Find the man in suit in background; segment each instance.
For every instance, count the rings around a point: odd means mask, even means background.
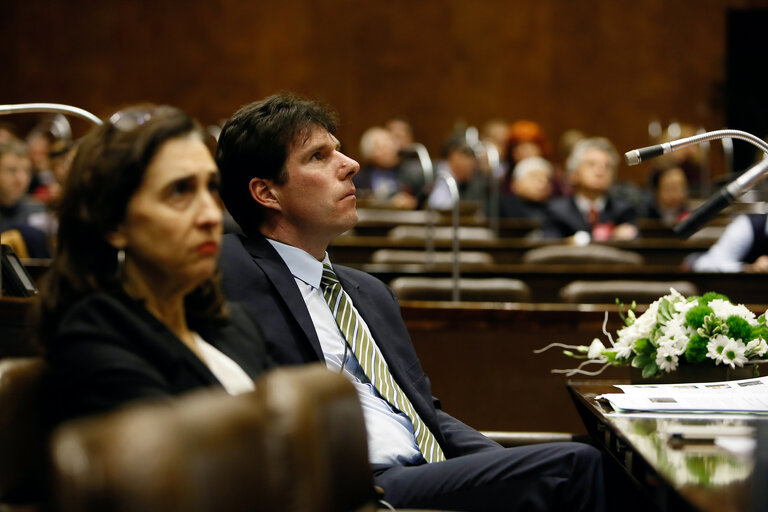
[[[262,328],[271,354],[278,364],[301,364],[323,360],[330,370],[343,373],[357,388],[365,416],[371,466],[376,484],[383,488],[385,500],[399,507],[424,507],[460,510],[604,510],[603,470],[600,453],[590,446],[571,442],[505,449],[441,410],[421,367],[392,291],[376,278],[354,269],[330,264],[326,249],[332,239],[355,225],[357,216],[353,179],[360,165],[340,152],[333,115],[322,105],[289,95],[277,95],[241,108],[226,124],[220,136],[217,157],[222,176],[222,198],[246,235],[226,235],[221,258],[225,291],[232,300],[241,301]]]
[[[549,203],[545,220],[542,227],[543,236],[553,238],[562,238],[569,237],[580,231],[588,233],[594,241],[619,240],[630,240],[637,237],[638,231],[634,224],[637,214],[632,205],[617,198],[611,197],[608,192],[613,183],[618,163],[618,155],[612,144],[605,138],[598,137],[580,140],[574,147],[566,163],[569,180],[574,192],[572,196],[552,199]]]

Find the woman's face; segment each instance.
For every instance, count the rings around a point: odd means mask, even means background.
[[[217,167],[204,143],[195,135],[167,140],[158,150],[146,170],[141,185],[129,201],[123,223],[106,238],[115,247],[124,249],[126,254],[125,271],[126,286],[141,289],[148,287],[156,293],[188,293],[212,275],[215,270],[222,232],[222,214],[218,192],[219,182]]]

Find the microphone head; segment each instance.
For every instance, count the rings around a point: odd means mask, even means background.
[[[629,166],[633,166],[639,164],[641,160],[640,152],[636,149],[625,153],[625,158],[626,162]]]

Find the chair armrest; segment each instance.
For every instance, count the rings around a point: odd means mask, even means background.
[[[483,431],[482,434],[505,447],[510,447],[534,444],[557,442],[566,442],[573,441],[574,437],[573,434],[564,432],[532,432],[510,431]]]

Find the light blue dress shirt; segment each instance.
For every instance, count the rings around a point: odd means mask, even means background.
[[[754,241],[754,234],[752,224],[747,215],[739,215],[728,225],[716,243],[706,252],[693,262],[693,270],[699,272],[742,272],[745,263],[744,258],[750,250]],[[766,224],[766,232],[768,232],[768,224]]]
[[[365,375],[354,354],[347,344],[326,301],[320,288],[324,263],[331,264],[326,252],[323,262],[318,261],[307,252],[292,246],[268,239],[286,264],[291,272],[307,306],[318,336],[327,367],[332,371],[340,372],[353,383],[357,391],[363,411],[366,425],[370,464],[395,465],[411,465],[423,463],[424,459],[416,443],[412,422],[404,413],[396,412],[381,396]],[[362,327],[370,334],[370,330],[358,312]]]

